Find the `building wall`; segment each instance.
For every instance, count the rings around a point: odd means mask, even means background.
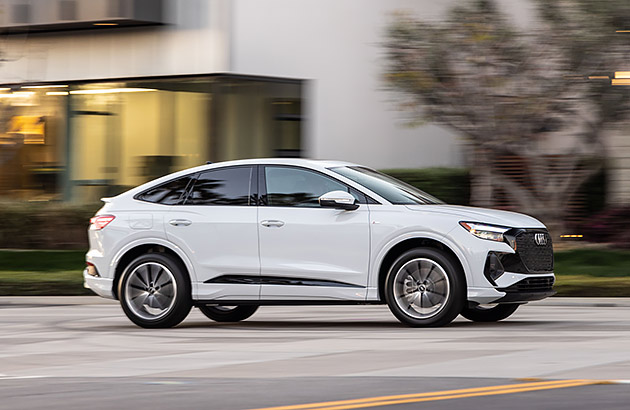
[[[383,64],[382,51],[379,47],[386,25],[394,11],[403,10],[424,18],[438,18],[453,1],[379,0],[235,0],[233,13],[234,21],[232,36],[232,72],[283,76],[309,79],[305,103],[306,139],[305,154],[312,157],[350,160],[381,168],[406,167],[457,166],[462,164],[462,152],[458,138],[447,130],[431,125],[411,128],[405,124],[404,117],[396,108],[395,96],[385,91],[381,79]]]
[[[0,48],[4,61],[0,66],[0,83],[91,79],[220,72],[229,71],[230,49],[229,35],[231,20],[231,0],[165,0],[165,13],[172,24],[163,26],[132,28],[112,28],[54,33],[4,36]]]

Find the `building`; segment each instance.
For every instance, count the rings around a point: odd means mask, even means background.
[[[436,16],[446,7],[432,2],[357,0],[4,0],[0,2],[0,56],[0,198],[91,202],[168,172],[202,163],[248,157],[291,156],[346,159],[382,168],[461,165],[461,154],[454,135],[429,124],[420,130],[406,127],[380,80],[381,61],[379,42],[391,13],[400,9]]]

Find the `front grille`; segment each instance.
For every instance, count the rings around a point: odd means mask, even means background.
[[[540,292],[544,292],[551,291],[554,283],[554,277],[548,276],[546,277],[532,277],[524,279],[514,284],[507,288],[500,290],[510,293],[523,293]]]
[[[553,248],[550,235],[545,231],[528,230],[520,233],[516,236],[516,251],[525,266],[529,272],[549,272],[553,271],[554,260],[553,259]],[[538,245],[535,240],[535,234],[542,234],[546,239],[545,245]]]

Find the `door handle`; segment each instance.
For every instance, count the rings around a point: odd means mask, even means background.
[[[172,219],[174,220],[170,220],[169,223],[174,226],[188,226],[192,224],[192,221],[184,219]]]
[[[265,220],[261,222],[261,226],[262,225],[266,227],[281,227],[285,224],[284,223],[283,221],[275,220]]]

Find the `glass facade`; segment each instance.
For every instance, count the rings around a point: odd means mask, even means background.
[[[301,81],[218,75],[157,78],[33,86],[19,85],[0,90],[0,198],[36,200],[62,200],[85,203],[98,201],[99,197],[113,195],[162,175],[204,163],[243,158],[281,156],[301,156],[302,85]]]

